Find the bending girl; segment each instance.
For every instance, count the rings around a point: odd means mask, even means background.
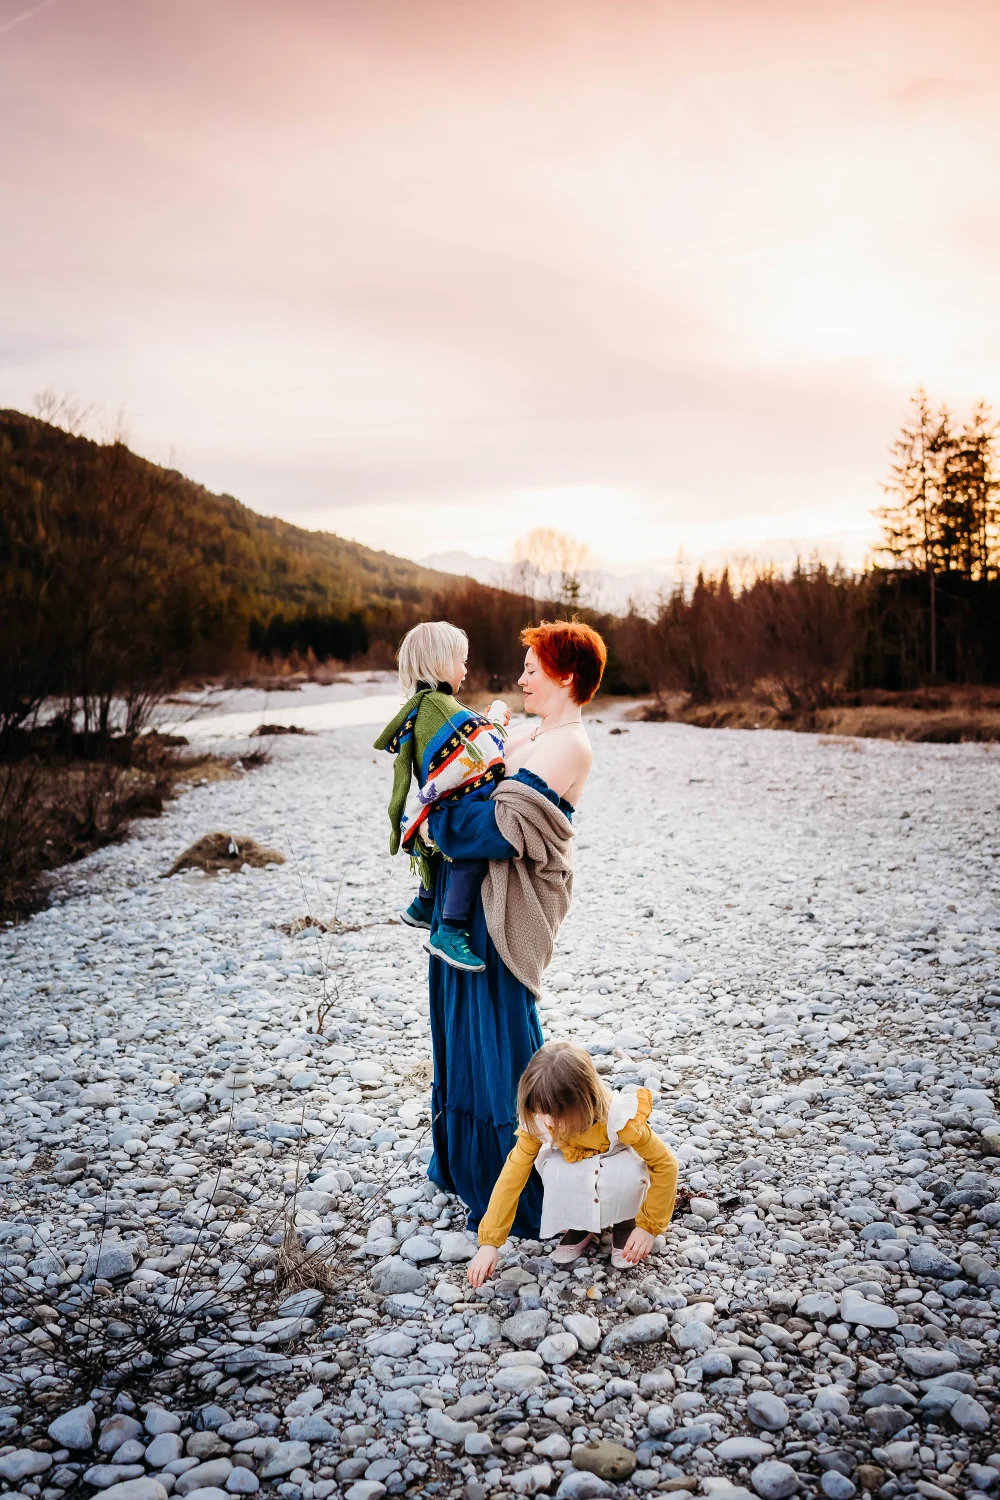
[[[518,1115],[521,1125],[479,1227],[480,1248],[468,1267],[468,1283],[477,1288],[492,1274],[517,1212],[518,1201],[535,1167],[544,1187],[540,1238],[563,1237],[551,1258],[556,1265],[572,1264],[602,1230],[611,1229],[611,1262],[616,1269],[626,1269],[644,1260],[673,1213],[679,1163],[671,1150],[648,1126],[653,1101],[647,1089],[613,1095],[602,1083],[587,1052],[571,1043],[544,1044],[534,1055],[519,1080]]]

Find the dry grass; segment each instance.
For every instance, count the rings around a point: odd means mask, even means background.
[[[309,735],[311,732],[304,728],[296,725],[262,724],[251,732],[250,738],[257,738],[287,735]]]
[[[939,691],[932,693],[896,694],[883,693],[859,694],[834,706],[796,714],[780,711],[771,703],[751,699],[733,699],[704,704],[693,703],[687,694],[675,694],[636,706],[628,716],[638,720],[681,723],[707,728],[776,729],[853,738],[873,738],[916,743],[984,743],[1000,741],[1000,695],[966,690]]]
[[[402,1077],[401,1081],[403,1085],[409,1085],[419,1087],[425,1087],[433,1081],[433,1063],[431,1059],[421,1059],[411,1066]]]
[[[182,784],[202,785],[234,778],[268,761],[271,753],[263,747],[238,759],[205,753],[182,755],[175,744],[156,735],[143,736],[128,745],[113,740],[102,758],[55,753],[42,732],[36,742],[27,736],[16,758],[0,763],[0,919],[16,921],[34,912],[45,903],[44,877],[59,867],[80,860],[96,850],[124,840],[134,819],[159,816]]]
[[[286,1223],[284,1240],[275,1262],[275,1288],[287,1294],[302,1290],[317,1290],[330,1297],[340,1289],[342,1279],[323,1255],[308,1251],[301,1245],[297,1233],[290,1223]]]
[[[286,935],[295,936],[307,930],[314,929],[323,934],[329,933],[333,928],[320,919],[309,915],[293,918],[288,922],[279,924],[279,930]],[[338,925],[335,918],[333,926]]]
[[[178,858],[167,873],[167,878],[187,870],[200,870],[208,874],[216,874],[223,870],[234,874],[248,864],[251,868],[263,868],[269,865],[285,863],[285,857],[279,852],[260,845],[254,839],[223,832],[216,832],[204,836],[186,849]]]

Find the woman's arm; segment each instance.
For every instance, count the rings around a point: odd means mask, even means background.
[[[498,832],[496,821],[496,809],[492,801],[466,797],[454,802],[444,803],[433,809],[427,819],[430,834],[438,848],[449,858],[480,858],[502,860],[512,859],[515,855],[514,847]]]

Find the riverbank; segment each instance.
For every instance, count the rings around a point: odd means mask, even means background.
[[[249,777],[191,788],[126,842],[58,872],[50,909],[0,938],[5,1319],[0,1338],[0,1477],[21,1494],[51,1500],[126,1483],[112,1500],[164,1500],[167,1490],[207,1500],[276,1489],[290,1500],[378,1500],[382,1494],[620,1496],[680,1488],[729,1495],[953,1495],[995,1482],[999,1322],[997,1100],[1000,1000],[995,826],[1000,755],[992,746],[926,746],[713,731],[618,721],[592,725],[596,767],[577,821],[575,906],[561,934],[540,1010],[546,1035],[586,1044],[612,1087],[653,1089],[656,1125],[681,1157],[684,1198],[674,1223],[643,1268],[618,1274],[602,1250],[570,1273],[554,1271],[541,1244],[510,1243],[497,1281],[469,1292],[462,1207],[427,1184],[430,1065],[425,954],[395,914],[412,892],[410,872],[386,853],[389,759],[373,754],[365,726],[274,738],[271,760]],[[285,863],[213,877],[195,871],[163,878],[185,847],[216,829],[276,851]],[[594,1478],[578,1465],[615,1460],[618,1477]]]

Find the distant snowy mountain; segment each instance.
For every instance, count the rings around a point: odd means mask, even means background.
[[[592,609],[619,614],[626,613],[632,604],[643,613],[654,609],[658,598],[671,590],[677,574],[676,566],[663,565],[636,571],[625,569],[619,572],[609,569],[581,570],[579,577],[581,588],[581,603]],[[456,550],[436,553],[421,560],[423,566],[441,571],[470,577],[483,584],[508,589],[536,588],[541,593],[551,592],[558,594],[561,584],[561,577],[526,579],[523,566]]]

